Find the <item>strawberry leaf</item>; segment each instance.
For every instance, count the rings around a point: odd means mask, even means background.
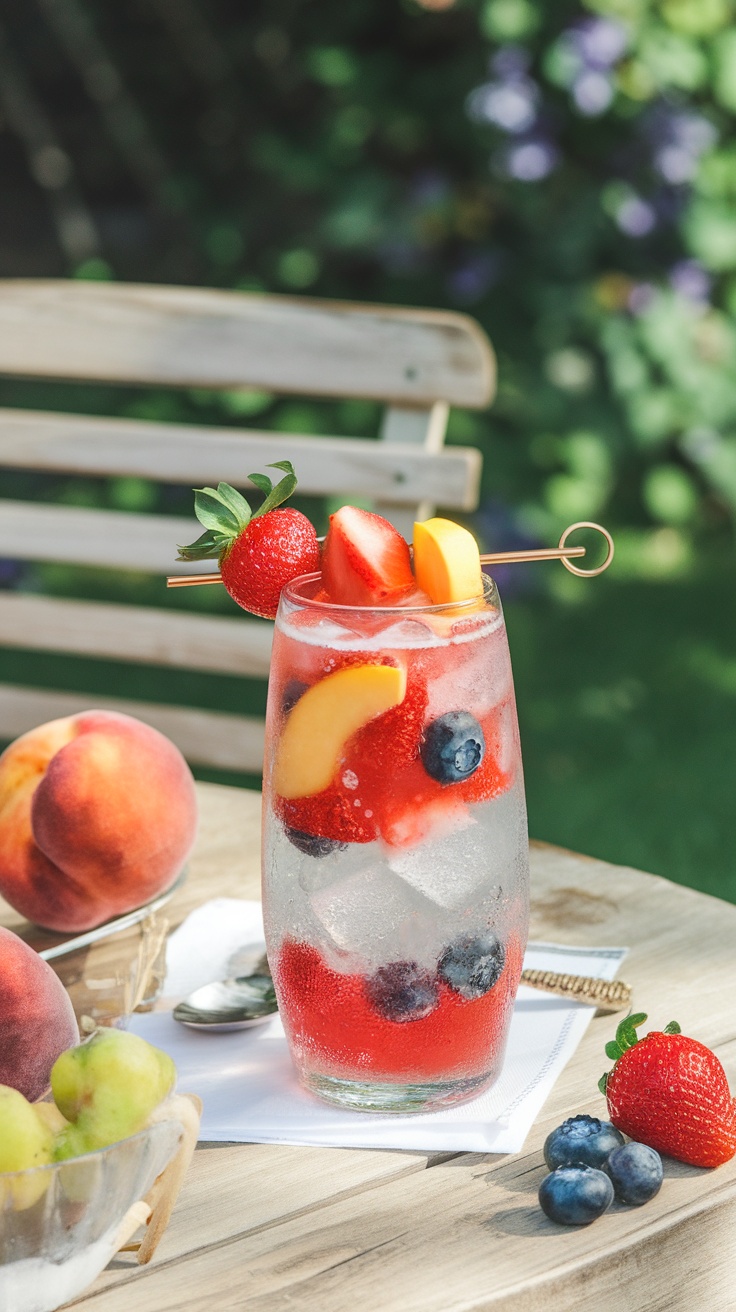
[[[247,514],[238,514],[230,506],[217,489],[209,488],[195,489],[195,514],[203,526],[215,532],[223,533],[233,539],[248,523],[250,516],[250,509],[243,499],[243,505]]]
[[[665,1027],[663,1032],[666,1034],[678,1034],[682,1033],[680,1025],[675,1021],[670,1021]]]
[[[242,528],[246,527],[251,517],[251,509],[245,497],[229,484],[225,482],[219,482],[217,489],[217,493],[223,503],[227,505],[235,515]]]
[[[195,514],[206,531],[192,544],[178,546],[178,560],[191,561],[222,558],[222,554],[247,527],[251,519],[266,514],[288,498],[296,486],[297,480],[291,462],[281,461],[269,466],[284,471],[285,477],[274,487],[269,476],[256,473],[249,476],[250,480],[266,498],[254,515],[244,496],[225,481],[218,483],[217,488],[207,487],[195,489]]]
[[[255,473],[248,476],[250,480],[261,492],[265,497],[269,496],[273,489],[273,485],[272,481],[268,476]]]
[[[638,1041],[638,1036],[635,1029],[646,1021],[647,1016],[644,1012],[626,1016],[620,1023],[616,1032],[616,1042],[623,1051],[634,1046]]]
[[[179,553],[177,559],[183,561],[193,561],[209,559],[218,559],[223,550],[232,540],[231,536],[207,530],[194,543],[187,546],[178,545],[177,549]]]
[[[269,492],[262,504],[254,514],[253,518],[260,517],[274,509],[288,499],[297,485],[297,479],[290,461],[273,462],[269,467],[277,468],[285,472],[285,477],[278,482]],[[250,474],[249,479],[260,487],[258,480],[264,476]]]
[[[647,1018],[645,1012],[627,1015],[618,1025],[615,1039],[608,1042],[605,1046],[606,1056],[615,1063],[623,1056],[626,1050],[634,1046],[638,1040],[636,1030]],[[605,1094],[610,1072],[602,1076],[598,1083],[599,1090]]]

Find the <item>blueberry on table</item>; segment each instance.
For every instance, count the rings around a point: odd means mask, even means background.
[[[548,1135],[543,1150],[545,1161],[551,1171],[562,1165],[582,1164],[595,1168],[603,1168],[611,1153],[625,1142],[622,1134],[609,1122],[587,1115],[579,1115],[568,1119]]]
[[[290,842],[300,851],[306,855],[318,858],[324,857],[336,851],[347,849],[347,843],[327,837],[307,833],[287,826],[285,832]]]
[[[591,1223],[606,1211],[614,1200],[614,1189],[610,1177],[602,1171],[585,1165],[559,1167],[543,1179],[539,1188],[539,1202],[542,1209],[550,1220],[563,1225],[586,1225]]]
[[[366,990],[369,1001],[385,1019],[401,1023],[422,1019],[430,1014],[438,1004],[439,996],[436,979],[427,971],[422,969],[414,962],[395,962],[380,968],[366,980]]]
[[[505,961],[505,951],[503,945],[493,933],[482,936],[464,936],[453,941],[440,956],[438,967],[440,975],[452,990],[467,999],[476,999],[488,992],[497,982],[502,974]]]
[[[470,777],[482,763],[485,752],[485,741],[482,727],[472,714],[466,711],[455,711],[444,714],[432,721],[426,726],[420,753],[423,766],[430,777],[443,784],[459,783]]]
[[[610,1155],[605,1168],[612,1181],[616,1197],[621,1202],[635,1206],[643,1205],[656,1195],[660,1188],[663,1180],[663,1169],[660,1155],[653,1149],[644,1144],[632,1141],[617,1148]]]

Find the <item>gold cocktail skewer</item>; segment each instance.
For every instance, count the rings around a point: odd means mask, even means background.
[[[581,577],[595,577],[607,569],[613,559],[614,545],[610,532],[598,524],[590,521],[581,521],[571,525],[562,533],[557,548],[544,548],[482,554],[480,558],[481,564],[500,564],[554,560],[558,559],[569,572]],[[593,569],[582,569],[570,563],[572,559],[585,556],[587,550],[583,547],[567,547],[566,542],[571,533],[582,528],[597,530],[606,540],[608,549],[606,557],[601,565]],[[222,582],[220,572],[214,571],[200,574],[167,576],[167,587],[185,587]]]
[[[198,586],[213,583],[221,583],[222,579],[221,574],[216,571],[205,573],[188,575],[166,576],[167,587],[177,587]]]
[[[533,561],[576,558],[585,556],[587,550],[583,547],[561,548],[557,547],[537,550],[522,550],[480,554],[481,564],[502,564]]]

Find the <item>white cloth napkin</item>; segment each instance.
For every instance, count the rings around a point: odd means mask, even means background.
[[[191,1031],[174,1021],[169,1010],[131,1016],[130,1029],[171,1054],[178,1068],[180,1088],[200,1094],[204,1103],[200,1137],[204,1141],[233,1141],[440,1151],[518,1152],[556,1079],[576,1049],[594,1013],[594,1007],[567,1001],[521,986],[516,1000],[503,1070],[495,1085],[471,1101],[433,1113],[396,1116],[342,1110],[321,1102],[297,1085],[280,1019],[250,1030],[213,1034]],[[260,903],[218,898],[197,909],[169,939],[164,995],[173,1004],[194,988],[226,975],[228,959],[243,944],[263,939]],[[536,942],[528,946],[524,966],[613,978],[627,950],[620,947],[570,947]]]

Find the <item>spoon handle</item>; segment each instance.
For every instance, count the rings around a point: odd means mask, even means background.
[[[521,983],[530,987],[572,1000],[594,1005],[604,1011],[615,1012],[627,1009],[631,1006],[632,989],[630,985],[621,980],[606,981],[595,977],[570,974],[538,969],[523,969],[521,977]]]

